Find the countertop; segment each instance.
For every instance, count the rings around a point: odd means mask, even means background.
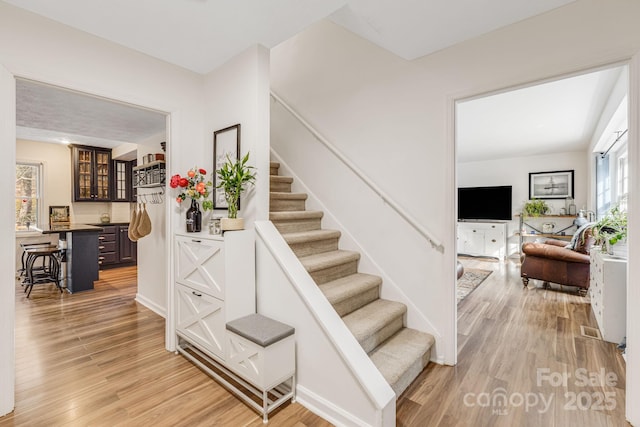
[[[103,231],[103,227],[85,224],[77,224],[73,223],[68,225],[56,225],[52,226],[46,225],[41,227],[31,225],[30,230],[38,231],[43,234],[49,234],[65,232],[99,232]]]

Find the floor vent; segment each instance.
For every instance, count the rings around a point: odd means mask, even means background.
[[[595,339],[602,340],[602,337],[600,333],[599,329],[587,326],[582,325],[580,326],[581,334],[582,336]]]

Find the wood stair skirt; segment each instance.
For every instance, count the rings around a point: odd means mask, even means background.
[[[404,304],[379,298],[382,281],[380,277],[358,272],[359,252],[339,250],[340,231],[321,229],[322,211],[306,211],[306,193],[291,193],[292,178],[278,175],[280,165],[276,162],[270,162],[270,219],[282,235],[316,283],[393,389],[398,398],[429,362],[434,339],[431,335],[404,327],[407,309]]]

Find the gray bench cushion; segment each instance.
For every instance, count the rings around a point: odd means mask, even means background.
[[[263,347],[266,347],[291,335],[295,332],[294,328],[285,324],[256,313],[232,321],[226,324],[226,329],[234,333]]]

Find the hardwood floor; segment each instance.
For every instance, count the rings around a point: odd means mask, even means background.
[[[597,327],[587,299],[571,293],[542,290],[534,280],[527,290],[520,285],[519,266],[514,262],[490,262],[480,259],[463,259],[465,267],[489,269],[494,272],[458,306],[459,364],[454,367],[430,365],[399,399],[397,406],[397,426],[624,426],[625,372],[624,362],[612,344],[580,336],[580,325]],[[183,425],[262,426],[261,417],[183,358],[164,350],[164,319],[135,302],[135,267],[103,271],[94,291],[61,295],[52,287],[35,287],[30,299],[25,299],[20,286],[16,287],[16,411],[0,419],[0,426],[106,425],[111,426],[170,426]],[[270,426],[326,426],[331,425],[298,404],[290,404],[270,417]],[[579,367],[596,376],[601,368],[617,377],[608,384],[600,385],[607,379],[595,378],[596,385],[576,384],[576,371]],[[562,375],[570,375],[565,384],[551,384]],[[508,402],[500,407],[500,391]]]
[[[519,275],[519,264],[512,259],[504,263],[465,258],[461,260],[466,267],[493,270],[492,274],[458,306],[458,364],[454,367],[430,365],[401,397],[397,405],[397,426],[404,426],[617,426],[629,425],[625,420],[625,365],[614,344],[581,336],[580,325],[598,328],[587,298],[577,296],[570,287],[562,291],[542,290],[540,282],[532,280],[528,289],[523,289]],[[583,380],[585,376],[592,377],[592,382]]]
[[[71,295],[58,293],[52,285],[37,286],[27,300],[20,285],[16,285],[16,408],[14,412],[0,419],[0,426],[180,426],[262,426],[262,417],[185,359],[164,350],[164,319],[135,302],[136,282],[135,266],[102,271],[94,290]],[[271,426],[326,426],[331,425],[298,404],[289,404],[270,416]]]

